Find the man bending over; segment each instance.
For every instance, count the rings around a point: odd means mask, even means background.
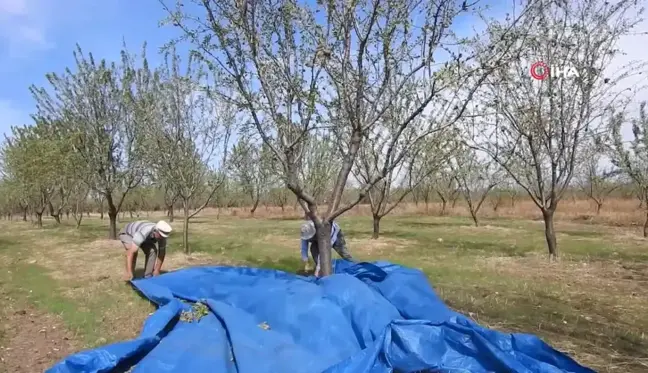
[[[156,223],[145,221],[137,221],[127,224],[119,234],[119,239],[123,244],[126,251],[126,260],[124,280],[129,281],[133,279],[134,275],[134,269],[136,265],[138,250],[141,249],[145,255],[145,278],[159,275],[165,257],[167,238],[172,229],[169,224],[161,220]]]
[[[319,254],[319,249],[316,236],[316,230],[313,221],[308,221],[301,226],[301,255],[305,271],[309,271],[308,258],[308,248],[310,244],[310,251],[313,259],[316,265],[315,276],[319,276],[320,269]],[[348,251],[343,233],[337,223],[333,222],[331,225],[331,246],[343,259],[353,261],[352,257]]]

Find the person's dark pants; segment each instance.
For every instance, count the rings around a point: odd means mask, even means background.
[[[346,260],[353,261],[353,257],[351,255],[348,250],[343,232],[339,231],[337,239],[332,245],[332,249],[336,251],[340,257]],[[312,257],[315,262],[315,266],[317,267],[319,258],[319,249],[318,244],[316,239],[313,239],[310,244],[310,250]]]

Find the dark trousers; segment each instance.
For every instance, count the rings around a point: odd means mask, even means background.
[[[338,233],[337,240],[333,243],[332,248],[337,252],[339,256],[346,260],[352,261],[353,259],[351,255],[348,250],[343,232],[340,230]],[[319,258],[319,249],[318,244],[316,239],[313,239],[310,244],[310,250],[311,254],[316,266],[317,266]]]

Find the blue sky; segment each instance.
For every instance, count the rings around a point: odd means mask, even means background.
[[[95,57],[115,60],[119,58],[119,51],[124,37],[130,50],[139,53],[141,45],[145,40],[149,45],[148,51],[151,60],[157,59],[157,49],[174,35],[174,30],[168,27],[158,27],[158,22],[165,17],[165,13],[157,0],[110,0],[106,1],[78,0],[0,0],[0,133],[6,132],[12,124],[30,123],[29,113],[33,110],[34,104],[28,89],[31,84],[42,85],[46,83],[44,76],[47,72],[60,72],[66,67],[74,65],[72,53],[78,41],[85,53],[92,52]]]

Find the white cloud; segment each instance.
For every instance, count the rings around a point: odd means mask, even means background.
[[[49,21],[48,14],[49,3],[45,0],[0,0],[0,42],[6,46],[5,51],[6,57],[11,58],[17,58],[24,57],[34,51],[50,49],[54,47],[54,43],[46,38]]]

